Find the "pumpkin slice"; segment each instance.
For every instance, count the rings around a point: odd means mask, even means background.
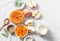
[[[13,23],[18,24],[22,22],[24,18],[23,12],[20,10],[16,10],[12,11],[10,15],[10,19]]]
[[[17,26],[15,30],[15,34],[19,37],[21,38],[25,37],[28,33],[28,30],[25,25],[21,24]]]

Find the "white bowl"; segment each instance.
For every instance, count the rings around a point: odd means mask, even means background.
[[[28,41],[33,41],[34,41],[34,40],[31,35],[29,35],[25,37],[24,40],[25,41],[27,41],[27,39],[30,39]]]
[[[41,35],[46,35],[48,31],[48,28],[44,25],[40,25],[40,26],[36,28],[36,32],[40,34]]]
[[[23,1],[22,4],[23,2],[22,6],[19,7],[15,6],[15,9],[23,9],[25,7],[25,3]],[[15,3],[15,5],[16,5],[16,4]]]

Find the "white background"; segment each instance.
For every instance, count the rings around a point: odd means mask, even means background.
[[[32,35],[36,41],[60,41],[60,1],[58,0],[36,0],[36,4],[37,3],[42,16],[42,17],[39,21],[38,19],[36,23],[39,25],[39,24],[43,24],[47,26],[49,30],[46,36],[42,37],[38,35],[34,35],[36,34]],[[7,16],[8,18],[10,13],[14,8],[14,0],[0,0],[0,26],[2,26],[3,22],[3,21]],[[10,41],[9,38],[7,39],[3,37],[0,35],[0,41]],[[13,37],[12,41],[21,41],[17,38],[16,40],[16,37]],[[1,31],[0,33],[1,35]],[[27,1],[26,0],[26,2],[27,2]],[[38,8],[37,7],[37,9],[38,9]],[[37,26],[37,25],[36,24],[36,26]]]

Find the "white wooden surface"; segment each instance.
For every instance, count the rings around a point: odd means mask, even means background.
[[[36,21],[36,25],[37,23],[36,27],[37,25],[42,24],[43,24],[47,26],[49,30],[46,36],[42,37],[38,35],[34,35],[36,34],[32,35],[35,40],[36,41],[60,41],[60,1],[58,0],[36,0],[36,4],[37,3],[42,16],[42,18],[41,19]],[[3,22],[3,18],[4,20],[7,16],[8,18],[10,13],[14,8],[14,0],[0,0],[0,26],[2,26]],[[2,36],[1,34],[3,31],[3,29],[0,33],[0,41],[10,41],[9,38],[7,38],[7,39]],[[20,39],[15,36],[12,36],[12,40],[11,41],[22,41]],[[27,2],[27,1],[26,0],[26,2]],[[38,8],[37,7],[37,9],[38,9]],[[6,28],[6,27],[5,26],[5,28]]]

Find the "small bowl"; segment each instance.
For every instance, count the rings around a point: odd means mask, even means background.
[[[22,6],[18,6],[20,7],[16,6],[16,2],[15,0],[15,4],[14,4],[16,9],[23,9],[25,7],[25,3],[21,1],[17,1],[20,2],[22,3]]]
[[[13,33],[14,31],[14,25],[8,25],[7,30],[9,33]]]
[[[48,31],[48,28],[44,25],[40,25],[40,26],[35,29],[37,29],[36,32],[37,32],[41,35],[46,35]]]
[[[25,41],[30,41],[28,40],[33,41],[34,41],[34,40],[31,35],[29,35],[25,37],[24,40]]]
[[[15,32],[14,30],[16,36],[20,38],[25,38],[23,37],[27,36],[28,32],[28,29],[26,27],[27,30],[25,35],[23,36],[22,37],[17,35],[16,33],[16,29],[17,27],[22,25],[24,26],[26,25],[21,24],[19,25],[15,28]],[[20,28],[21,28],[22,27],[20,27]]]

